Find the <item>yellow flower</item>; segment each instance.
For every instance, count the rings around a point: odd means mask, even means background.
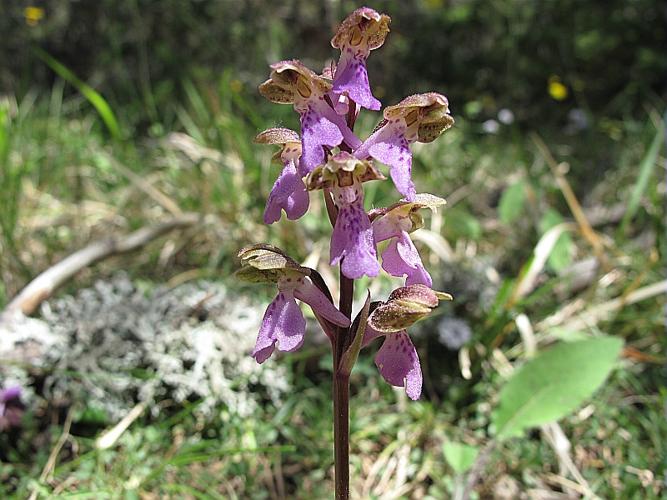
[[[34,6],[29,6],[24,9],[24,15],[26,24],[30,26],[36,26],[39,22],[44,16],[45,12],[43,8]]]
[[[568,88],[563,84],[558,76],[550,76],[548,84],[548,92],[550,96],[554,99],[558,101],[563,101],[568,97],[569,93]]]

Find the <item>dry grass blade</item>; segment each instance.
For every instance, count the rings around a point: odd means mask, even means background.
[[[574,229],[572,224],[564,223],[553,227],[546,232],[539,241],[534,250],[533,255],[533,259],[529,267],[517,285],[511,299],[508,304],[509,307],[533,290],[537,278],[539,274],[544,268],[551,253],[559,238],[565,231]]]
[[[144,412],[146,406],[145,403],[139,403],[124,417],[114,426],[103,433],[96,439],[95,444],[96,448],[103,450],[112,447],[125,430]]]
[[[39,478],[39,483],[44,483],[52,473],[55,467],[58,456],[62,448],[71,435],[69,434],[73,418],[74,406],[69,408],[63,427],[63,431],[52,450]],[[36,499],[38,494],[37,489],[33,489],[29,498],[31,500]]]
[[[182,216],[183,212],[175,202],[139,175],[123,165],[114,158],[112,157],[108,157],[113,166],[117,170],[162,207],[174,216]]]
[[[607,317],[613,312],[621,309],[625,306],[651,298],[661,294],[667,293],[667,279],[656,283],[640,288],[629,293],[601,304],[589,307],[572,319],[558,312],[547,318],[537,324],[537,330],[542,331],[547,330],[555,326],[562,326],[567,329],[576,330],[592,327]]]

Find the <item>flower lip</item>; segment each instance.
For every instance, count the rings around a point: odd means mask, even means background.
[[[271,69],[270,78],[259,86],[259,91],[264,97],[273,102],[284,104],[294,103],[297,100],[310,98],[314,94],[321,95],[325,94],[331,90],[332,85],[330,81],[314,72],[297,60],[286,60],[271,64]]]
[[[365,43],[369,50],[373,50],[382,46],[389,31],[390,17],[384,14],[379,13],[373,9],[368,7],[362,7],[355,10],[342,21],[331,41],[332,48],[342,48],[348,44],[356,46],[364,42],[365,37]]]
[[[311,172],[306,179],[306,183],[308,190],[313,190],[332,187],[337,185],[342,187],[352,185],[355,178],[360,182],[365,182],[373,180],[384,180],[386,178],[374,165],[371,161],[358,159],[348,152],[343,151],[333,155],[325,165],[318,167]]]

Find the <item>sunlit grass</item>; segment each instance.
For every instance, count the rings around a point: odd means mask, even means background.
[[[478,124],[459,117],[457,126],[429,148],[416,148],[415,175],[419,189],[447,197],[450,205],[427,221],[426,228],[444,237],[449,250],[418,242],[440,288],[463,290],[445,313],[466,319],[472,330],[470,380],[464,380],[454,354],[447,362],[426,356],[434,367],[427,399],[413,404],[381,382],[368,353],[353,376],[352,431],[354,492],[363,497],[397,496],[443,498],[451,495],[454,476],[441,453],[445,438],[482,446],[500,382],[492,352],[497,348],[512,362],[522,357],[522,344],[513,322],[517,314],[526,313],[535,324],[572,306],[575,315],[663,279],[661,257],[664,253],[664,184],[657,180],[653,164],[665,157],[649,148],[657,130],[652,123],[613,123],[620,135],[608,136],[609,123],[594,125],[583,137],[567,136],[558,130],[538,131],[560,161],[569,162],[568,177],[588,214],[621,205],[620,216],[610,213],[591,223],[604,239],[605,265],[577,289],[553,267],[546,267],[527,296],[513,296],[544,232],[543,216],[551,210],[570,223],[574,218],[554,177],[524,130],[506,128],[497,135],[484,134]],[[1,304],[16,293],[33,275],[93,239],[124,232],[171,215],[174,210],[206,214],[206,225],[175,240],[152,244],[145,252],[99,264],[68,285],[71,290],[121,267],[135,277],[159,283],[195,270],[195,275],[225,280],[236,267],[234,256],[239,247],[262,240],[278,244],[298,258],[327,258],[323,208],[316,199],[302,227],[290,223],[268,228],[257,223],[278,167],[270,165],[272,151],[251,143],[253,135],[269,125],[297,126],[286,112],[264,121],[254,110],[255,99],[230,85],[229,74],[214,85],[184,82],[186,101],[163,113],[176,121],[128,141],[107,141],[108,127],[80,96],[70,94],[57,82],[49,95],[32,94],[3,102],[0,115],[0,161],[2,165]],[[78,416],[49,480],[37,481],[62,430],[64,409],[45,408],[28,416],[35,423],[25,428],[0,469],[1,494],[23,497],[36,490],[41,496],[75,494],[89,498],[158,496],[216,498],[328,497],[332,481],[330,383],[318,350],[315,358],[277,359],[292,364],[295,389],[280,409],[269,405],[251,419],[240,419],[230,408],[207,420],[181,408],[168,407],[156,416],[139,418],[110,451],[95,450],[94,437],[103,427]],[[589,329],[623,337],[631,350],[609,384],[580,411],[560,423],[573,445],[574,461],[600,497],[660,498],[667,437],[665,412],[663,296],[615,309]],[[487,495],[504,476],[529,488],[558,488],[559,463],[547,443],[536,434],[507,442],[494,451],[481,491]],[[525,201],[513,223],[502,222],[498,210],[502,193],[518,181],[528,186]],[[568,249],[572,263],[595,255],[588,241],[575,228]],[[396,196],[389,182],[369,192],[369,204],[380,207]],[[472,287],[474,272],[487,277],[493,288],[488,304],[478,298],[486,291]],[[539,339],[545,346],[555,338],[546,328]],[[624,232],[616,230],[621,219],[626,225]],[[74,409],[83,415],[83,400]],[[47,415],[55,424],[42,424]]]

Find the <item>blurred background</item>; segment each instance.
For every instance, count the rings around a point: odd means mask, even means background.
[[[27,316],[0,319],[0,452],[0,495],[17,497],[80,494],[93,498],[327,498],[332,487],[330,354],[324,337],[313,324],[306,347],[293,356],[276,356],[260,367],[249,356],[263,311],[274,290],[241,286],[233,276],[239,247],[263,241],[275,244],[321,271],[333,290],[337,279],[327,271],[329,227],[321,201],[312,195],[310,212],[301,221],[262,225],[264,202],[280,169],[269,161],[273,150],[251,143],[257,133],[271,126],[299,127],[293,108],[266,103],[256,91],[272,62],[297,57],[317,72],[339,56],[329,43],[338,22],[360,5],[348,1],[178,0],[3,1],[0,24],[0,308],[14,309],[12,301],[29,282],[71,254],[95,244],[94,257],[77,255],[77,273],[65,275],[58,289],[24,298],[19,307]],[[597,495],[603,498],[659,498],[667,492],[667,405],[665,341],[665,101],[667,97],[667,10],[661,1],[386,0],[366,3],[393,18],[387,41],[368,60],[370,83],[383,105],[394,104],[408,94],[433,90],[447,95],[457,125],[434,143],[413,146],[416,189],[446,197],[449,204],[413,236],[438,287],[456,298],[412,330],[425,374],[424,396],[415,404],[383,382],[373,364],[374,348],[363,352],[352,380],[352,489],[359,498],[450,498],[468,468],[446,457],[442,447],[453,441],[484,452],[489,465],[473,494],[483,498],[562,498]],[[565,460],[543,428],[488,449],[488,426],[503,381],[529,348],[602,333],[623,338],[625,345],[618,367],[600,390],[560,424],[570,460]],[[389,182],[367,188],[366,207],[390,205],[398,198]],[[367,285],[381,298],[399,282],[385,277],[358,285],[359,299]],[[356,128],[363,137],[374,128],[380,114],[366,111]]]

